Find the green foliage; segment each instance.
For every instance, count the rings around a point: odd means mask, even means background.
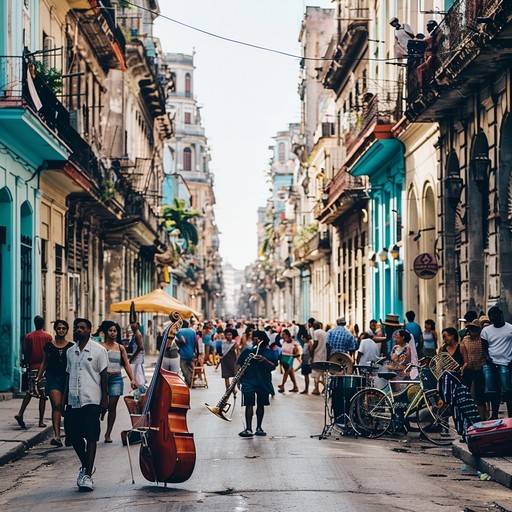
[[[100,200],[104,202],[109,200],[115,197],[117,193],[113,181],[109,179],[104,179],[102,182]]]
[[[199,238],[196,226],[191,221],[191,219],[202,216],[200,210],[187,210],[185,201],[178,198],[174,198],[173,205],[162,205],[161,211],[161,215],[164,220],[162,224],[165,230],[169,233],[173,232],[175,230],[179,231],[181,237],[185,240],[186,248],[197,245],[199,241]]]
[[[297,232],[294,238],[294,242],[295,246],[300,249],[304,248],[312,237],[314,235],[318,232],[318,224],[308,224],[310,225],[305,225],[300,228]]]
[[[39,76],[45,81],[48,86],[52,91],[55,95],[62,93],[63,84],[62,77],[62,73],[57,69],[52,67],[48,68],[42,61],[35,61],[34,63],[35,69]]]

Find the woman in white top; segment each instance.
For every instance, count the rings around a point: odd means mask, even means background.
[[[121,344],[121,330],[118,324],[112,321],[104,321],[99,330],[105,334],[105,340],[102,345],[107,350],[108,360],[107,372],[108,378],[108,385],[107,392],[109,401],[108,404],[107,429],[105,433],[105,443],[112,443],[111,434],[116,418],[116,413],[119,397],[123,395],[123,383],[122,368],[124,368],[130,380],[132,389],[137,389],[138,386],[131,369],[125,347]]]

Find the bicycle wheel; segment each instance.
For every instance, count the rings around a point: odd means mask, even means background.
[[[423,401],[424,399],[423,407],[419,407],[416,414],[416,420],[421,433],[431,442],[437,445],[448,445],[458,438],[458,434],[451,419],[450,407],[441,400],[437,390],[429,390],[424,393]]]
[[[353,428],[359,435],[369,438],[377,438],[383,435],[389,428],[391,424],[393,413],[393,407],[391,402],[387,395],[381,390],[371,389],[364,389],[355,394],[351,402],[349,414],[349,418]]]

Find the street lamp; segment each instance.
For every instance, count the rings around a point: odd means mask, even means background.
[[[389,253],[394,261],[398,259],[400,254],[399,247],[396,243],[390,250]]]
[[[456,175],[450,175],[445,178],[445,191],[446,197],[450,205],[455,209],[457,208],[464,185],[463,181],[461,177]]]
[[[377,263],[376,262],[376,253],[372,251],[371,250],[368,254],[369,265],[372,267],[376,267]]]
[[[491,161],[486,154],[476,154],[471,160],[471,166],[473,173],[473,178],[479,189],[481,191],[483,186],[488,180]]]

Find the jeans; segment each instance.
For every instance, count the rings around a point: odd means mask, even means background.
[[[500,391],[504,394],[512,394],[512,385],[510,367],[502,365],[497,365],[493,363],[489,363],[484,365],[483,369],[485,377],[485,393],[499,393]]]

